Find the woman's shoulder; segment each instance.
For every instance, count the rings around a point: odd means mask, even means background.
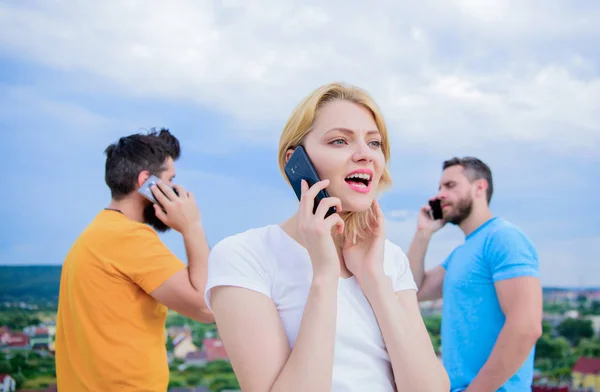
[[[405,253],[401,247],[392,241],[386,239],[384,254],[384,269],[387,275],[391,277],[394,283],[394,291],[397,291],[405,289],[416,289],[416,285],[410,267],[409,261]]]
[[[389,260],[391,262],[398,263],[398,262],[402,263],[407,262],[406,254],[400,246],[394,242],[388,239],[385,240],[384,254],[385,260]]]
[[[226,237],[217,242],[215,246],[211,249],[209,256],[209,264],[233,262],[232,261],[240,262],[266,264],[270,263],[282,250],[286,245],[279,226],[275,224],[272,224],[256,228],[252,228]]]
[[[275,225],[269,225],[256,228],[251,228],[241,232],[227,236],[217,242],[211,250],[211,254],[215,252],[218,253],[227,253],[243,251],[243,250],[257,252],[269,245],[268,244],[273,236],[273,230]]]

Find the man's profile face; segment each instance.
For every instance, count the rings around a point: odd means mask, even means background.
[[[143,212],[144,222],[148,224],[153,227],[156,231],[161,232],[166,232],[171,229],[156,216],[154,204],[144,199],[145,205]],[[157,174],[157,175],[162,181],[171,186],[173,186],[173,179],[175,176],[175,169],[173,160],[169,157],[165,162],[164,169],[161,173]]]
[[[446,222],[458,225],[470,216],[473,206],[473,185],[465,175],[463,167],[459,165],[455,165],[444,170],[440,182],[440,191],[438,195],[441,201],[443,217]]]

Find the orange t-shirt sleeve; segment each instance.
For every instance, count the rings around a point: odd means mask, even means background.
[[[157,233],[149,227],[140,227],[131,231],[124,239],[122,249],[126,252],[121,263],[117,267],[120,271],[128,277],[149,294],[157,288],[175,273],[186,267],[186,265],[170,251],[166,245],[161,241]]]

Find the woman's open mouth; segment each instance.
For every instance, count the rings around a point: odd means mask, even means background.
[[[354,190],[361,193],[368,193],[371,188],[372,172],[369,170],[358,170],[349,174],[345,179],[346,183]]]

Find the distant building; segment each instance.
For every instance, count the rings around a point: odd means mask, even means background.
[[[191,337],[186,334],[180,334],[174,338],[173,343],[173,357],[180,359],[184,359],[189,353],[196,352],[198,349],[194,344]]]
[[[205,351],[194,351],[196,352],[192,352],[188,353],[185,359],[185,363],[184,363],[186,368],[192,366],[200,367],[204,366],[208,362],[207,355]]]
[[[0,346],[2,346],[6,345],[10,342],[12,334],[10,329],[6,327],[0,327]]]
[[[30,347],[30,343],[29,336],[21,332],[5,332],[0,336],[1,342],[0,348],[4,351],[8,351],[29,350],[31,346]]]
[[[575,310],[570,310],[564,313],[564,317],[567,318],[578,319],[580,315],[579,311]]]
[[[14,392],[16,389],[16,383],[14,379],[8,374],[0,374],[0,392]]]
[[[572,368],[572,389],[591,389],[596,391],[600,391],[600,358],[580,357]]]
[[[203,340],[203,349],[206,353],[208,362],[211,362],[217,360],[229,360],[228,356],[225,349],[224,345],[221,339],[215,338],[207,338]]]
[[[191,329],[187,324],[186,326],[180,327],[171,327],[166,331],[168,336],[172,339],[174,339],[181,335],[189,336],[190,337],[192,336]]]

